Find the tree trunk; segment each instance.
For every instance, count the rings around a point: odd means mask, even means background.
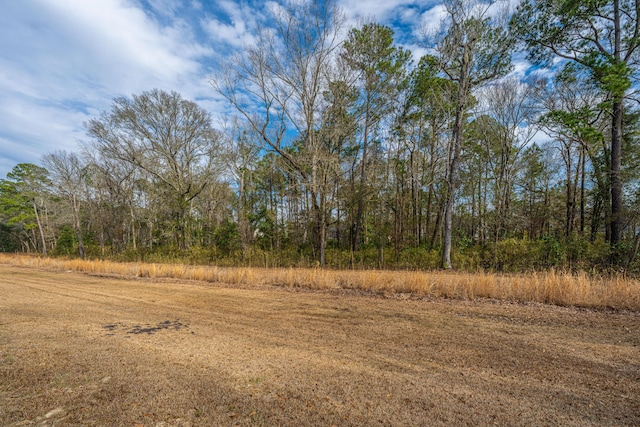
[[[314,199],[314,210],[316,210],[316,216],[317,224],[316,228],[317,236],[317,246],[319,261],[319,265],[324,268],[326,261],[327,225],[325,203],[322,198],[319,204],[315,202],[315,194],[311,195]]]
[[[75,193],[72,197],[72,203],[74,214],[74,226],[76,233],[78,244],[79,255],[81,259],[85,259],[85,250],[82,237],[81,225],[80,216],[79,205]]]
[[[584,236],[585,228],[585,180],[586,170],[585,166],[586,162],[586,154],[583,146],[580,152],[581,156],[580,160],[581,162],[580,193],[580,237]]]
[[[622,182],[620,174],[621,167],[622,147],[622,131],[623,105],[624,93],[614,93],[613,99],[612,120],[611,159],[611,215],[610,219],[611,237],[610,243],[611,247],[611,260],[612,264],[616,264],[620,262],[619,244],[621,239],[622,227],[623,199],[622,186]],[[614,50],[613,55],[616,66],[621,63],[621,35],[622,29],[621,24],[619,4],[619,0],[614,0],[613,4],[614,10]]]
[[[36,203],[34,198],[33,202],[33,206],[40,235],[42,244],[42,252],[46,257],[47,253],[46,242],[44,234],[43,227],[40,220]]]
[[[359,243],[362,225],[362,221],[364,208],[364,187],[366,179],[366,168],[370,121],[370,102],[367,94],[367,104],[365,114],[365,123],[363,141],[363,149],[358,197],[357,212],[356,217],[355,228],[353,237],[352,248],[353,252],[357,252],[359,248]]]
[[[454,200],[457,183],[457,177],[463,140],[464,122],[464,114],[466,109],[467,87],[466,74],[468,65],[466,61],[468,56],[465,51],[462,63],[461,78],[459,82],[456,106],[455,121],[452,136],[453,139],[447,176],[447,187],[446,202],[444,216],[444,229],[442,259],[442,268],[447,269],[452,269],[451,257],[452,239],[452,225]]]
[[[618,245],[621,239],[623,202],[622,183],[620,173],[621,167],[622,135],[623,99],[615,99],[613,105],[613,119],[611,149],[611,209],[610,226],[611,230],[610,239],[610,243],[612,250],[612,262],[616,264],[619,260]]]

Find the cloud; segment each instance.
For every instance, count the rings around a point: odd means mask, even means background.
[[[429,33],[435,33],[441,27],[442,21],[446,18],[447,14],[446,8],[443,4],[439,4],[429,9],[422,13],[421,18],[421,26],[420,30]]]
[[[5,36],[10,32],[19,34],[13,45],[3,47],[15,69],[26,70],[34,86],[48,85],[48,96],[56,97],[61,93],[69,93],[69,88],[93,86],[103,88],[106,92],[128,94],[146,88],[158,86],[166,87],[181,79],[197,74],[200,70],[200,59],[212,53],[210,49],[197,43],[180,21],[173,26],[161,26],[132,3],[122,0],[93,0],[89,2],[82,0],[44,1],[36,7],[28,7],[34,0],[26,0],[14,7],[14,22],[3,25]]]
[[[243,5],[236,2],[228,1],[222,1],[217,3],[224,15],[206,18],[202,20],[202,26],[212,40],[216,41],[222,48],[220,53],[226,53],[227,47],[238,49],[255,43],[256,18],[259,14],[258,10],[251,9],[247,4]]]
[[[524,79],[531,70],[531,64],[526,58],[526,54],[521,52],[516,52],[512,57],[512,62],[513,68],[509,75],[510,76],[514,76],[518,78]]]
[[[176,13],[180,8],[183,2],[179,0],[148,0],[149,4],[150,4],[152,9],[158,13],[164,16],[171,17],[175,17]]]
[[[71,151],[76,149],[78,141],[82,138],[83,134],[77,125],[87,119],[88,114],[77,110],[70,105],[57,105],[53,103],[35,103],[29,98],[10,97],[0,100],[0,115],[2,119],[2,126],[0,132],[0,168],[3,172],[2,177],[14,166],[18,163],[38,163],[42,154],[58,149],[63,149]]]
[[[101,110],[107,109],[115,96],[127,96],[157,87],[166,90],[177,90],[187,98],[210,96],[212,91],[205,78],[204,65],[213,52],[208,46],[198,42],[191,28],[181,19],[169,19],[160,23],[151,12],[147,13],[135,1],[119,0],[23,0],[5,4],[0,19],[0,88],[3,95],[0,105],[0,140],[0,177],[8,172],[7,163],[37,162],[42,153],[59,148],[73,150],[78,139],[83,137],[82,123]],[[178,1],[155,0],[153,10],[166,16],[176,12]]]
[[[419,3],[417,0],[389,0],[382,2],[378,0],[341,0],[337,3],[347,12],[348,19],[353,22],[362,19],[369,21],[372,17],[375,22],[384,22],[388,20],[397,13],[401,13],[405,11],[406,7]]]
[[[46,15],[52,30],[62,39],[65,52],[56,49],[55,54],[60,55],[66,65],[82,70],[89,70],[95,80],[109,84],[110,88],[128,92],[141,86],[143,82],[166,83],[185,75],[197,72],[199,67],[197,59],[207,51],[192,40],[182,26],[173,27],[169,26],[163,27],[149,18],[144,12],[125,1],[95,0],[88,2],[81,0],[68,0],[64,2],[52,1],[48,4]]]

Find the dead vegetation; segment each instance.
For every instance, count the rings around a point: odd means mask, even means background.
[[[0,254],[0,264],[40,267],[100,274],[115,274],[127,277],[156,278],[171,278],[237,285],[301,287],[312,289],[350,289],[378,293],[410,294],[420,297],[444,298],[470,300],[485,298],[516,302],[535,302],[554,305],[635,310],[640,310],[640,281],[620,275],[611,277],[592,277],[582,272],[575,274],[552,271],[521,274],[470,273],[433,271],[390,271],[370,270],[348,271],[319,269],[239,268],[224,268],[213,266],[195,266],[180,264],[118,263],[98,260],[60,259]]]
[[[487,425],[640,426],[640,315],[635,312],[611,312],[536,304],[517,304],[505,302],[378,298],[373,294],[359,296],[332,285],[328,291],[300,292],[288,287],[230,287],[223,284],[173,280],[108,278],[63,271],[0,265],[0,426],[197,426],[226,425],[411,426]]]

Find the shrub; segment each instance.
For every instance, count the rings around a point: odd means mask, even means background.
[[[63,226],[60,230],[59,236],[57,240],[54,255],[59,256],[69,256],[74,255],[76,251],[75,246],[75,236],[74,232],[71,227],[67,226]]]
[[[534,268],[537,262],[536,251],[532,251],[532,248],[535,247],[535,243],[527,240],[511,238],[496,243],[495,254],[495,268],[500,271],[519,272],[530,270]]]

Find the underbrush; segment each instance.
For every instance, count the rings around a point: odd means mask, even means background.
[[[97,260],[64,259],[8,254],[0,254],[0,263],[4,264],[78,271],[97,274],[113,274],[131,277],[156,278],[171,278],[252,286],[279,286],[315,289],[351,289],[383,294],[409,294],[419,297],[446,298],[469,300],[483,298],[520,302],[535,302],[555,305],[636,310],[640,310],[640,282],[622,275],[604,276],[587,275],[583,272],[571,273],[552,270],[540,272],[513,274],[503,274],[482,272],[472,273],[440,271],[382,270],[335,270],[315,268],[284,268],[230,267],[159,263],[131,262],[117,262]]]

